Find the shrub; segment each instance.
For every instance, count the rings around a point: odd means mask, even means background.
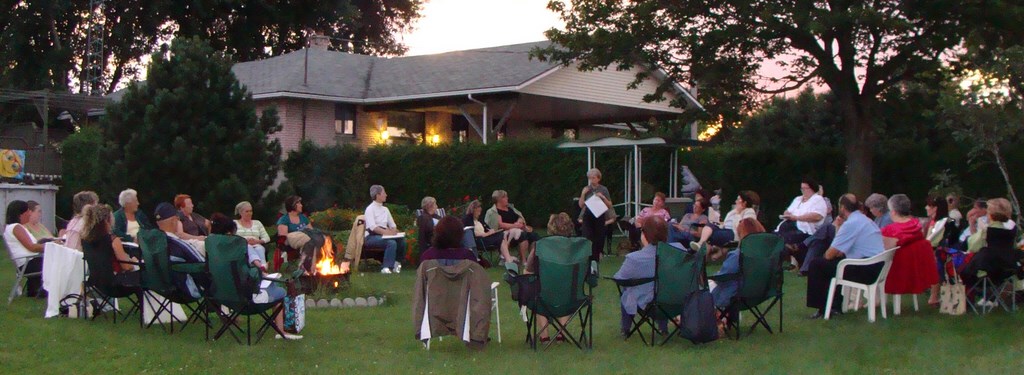
[[[350,230],[357,216],[362,215],[363,211],[358,211],[351,209],[333,208],[328,209],[316,212],[310,215],[310,219],[314,222],[317,228],[326,231],[335,231]]]

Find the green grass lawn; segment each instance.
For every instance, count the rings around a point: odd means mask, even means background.
[[[805,320],[813,311],[804,307],[805,279],[786,273],[785,333],[770,335],[762,329],[739,341],[722,340],[699,347],[678,339],[663,347],[647,348],[636,338],[624,341],[618,337],[618,296],[614,285],[604,281],[596,290],[594,349],[585,353],[568,344],[558,344],[548,351],[534,353],[524,342],[525,327],[504,283],[500,289],[503,344],[497,342],[496,326],[492,324],[492,342],[484,351],[471,351],[453,337],[433,344],[429,352],[414,338],[410,300],[416,270],[409,268],[400,275],[363,274],[352,276],[353,290],[384,291],[390,300],[383,308],[308,310],[304,340],[286,343],[269,337],[251,348],[227,339],[206,343],[199,325],[169,336],[158,328],[144,330],[133,324],[117,324],[102,320],[91,322],[63,318],[43,319],[45,301],[20,298],[0,309],[0,367],[3,373],[95,373],[113,371],[125,373],[511,373],[575,374],[580,373],[858,373],[1016,373],[1024,363],[1022,315],[999,311],[987,316],[946,317],[925,306],[917,313],[905,298],[902,316],[868,323],[865,312],[847,314],[831,321]],[[9,260],[0,265],[0,289],[6,296],[14,276]],[[611,275],[621,265],[622,257],[609,257],[601,264],[605,275]],[[499,269],[491,269],[492,280],[500,280]],[[777,312],[772,312],[773,325],[777,325]]]

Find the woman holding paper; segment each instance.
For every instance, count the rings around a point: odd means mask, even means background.
[[[587,172],[588,185],[583,188],[578,204],[581,209],[579,220],[582,224],[582,235],[592,242],[592,251],[591,260],[599,261],[605,243],[607,223],[614,220],[614,215],[608,189],[599,183],[602,176],[600,170],[593,168]],[[594,210],[600,211],[604,211],[596,214]]]

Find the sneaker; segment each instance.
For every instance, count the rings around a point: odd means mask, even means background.
[[[695,252],[699,251],[700,249],[700,244],[697,242],[690,242],[690,248]]]
[[[395,274],[396,273],[400,273],[401,271],[401,263],[396,262],[393,270]]]
[[[381,270],[381,274],[392,274],[392,270],[388,268],[382,268]]]
[[[289,333],[285,333],[283,337],[280,333],[275,335],[275,339],[295,340],[299,340],[303,338],[303,336],[301,335],[293,334]]]

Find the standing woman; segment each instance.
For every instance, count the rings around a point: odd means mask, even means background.
[[[582,189],[578,204],[581,209],[580,217],[578,219],[582,224],[582,231],[584,236],[592,242],[592,251],[591,260],[600,261],[600,256],[605,244],[607,225],[606,221],[613,217],[612,210],[612,203],[609,197],[610,193],[606,187],[599,184],[602,177],[600,170],[593,168],[587,172],[588,185]],[[586,205],[586,200],[591,198],[592,196],[596,196],[606,205],[607,209],[600,217],[596,217]]]
[[[43,257],[25,260],[24,257],[32,256],[43,252],[45,246],[37,243],[35,238],[29,232],[25,226],[29,221],[32,214],[26,201],[15,200],[9,203],[6,212],[6,224],[3,235],[9,253],[18,268],[22,268],[26,274],[40,272],[43,268]],[[27,297],[44,297],[41,275],[27,277]]]
[[[137,236],[140,229],[151,229],[155,228],[149,221],[143,212],[139,210],[139,203],[137,191],[133,189],[126,189],[119,194],[119,203],[122,207],[113,214],[114,220],[113,233],[123,241],[130,242],[137,242]]]

